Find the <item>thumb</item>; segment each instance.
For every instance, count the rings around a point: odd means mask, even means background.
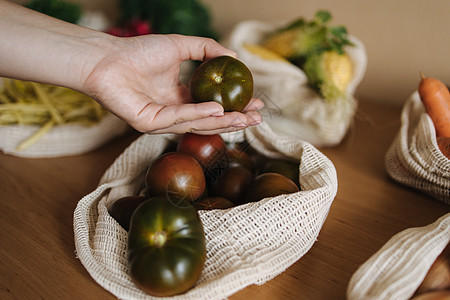
[[[181,58],[184,60],[194,60],[203,61],[217,56],[226,55],[234,57],[238,55],[233,51],[224,47],[213,39],[193,36],[172,35],[180,47]]]

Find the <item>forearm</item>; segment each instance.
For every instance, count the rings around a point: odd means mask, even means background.
[[[107,48],[111,46],[113,37],[106,34],[61,21],[27,9],[23,7],[6,1],[0,0],[0,76],[28,80],[69,87],[77,90],[81,89],[87,76],[98,61],[102,59]]]

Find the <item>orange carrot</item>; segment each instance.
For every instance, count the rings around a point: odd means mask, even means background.
[[[426,111],[431,118],[435,126],[437,136],[450,137],[450,94],[447,86],[438,79],[426,77],[421,73],[421,79],[418,90]]]
[[[441,152],[449,159],[450,159],[450,137],[437,137],[437,140],[438,146]]]

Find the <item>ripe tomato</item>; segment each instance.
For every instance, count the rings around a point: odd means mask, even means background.
[[[125,230],[129,231],[129,225],[131,217],[135,209],[147,199],[143,196],[125,196],[115,201],[109,209],[110,214]]]
[[[145,180],[147,193],[150,196],[158,196],[163,195],[168,197],[175,203],[182,204],[182,200],[192,203],[204,193],[206,182],[203,170],[199,162],[192,156],[187,154],[174,152],[170,152],[162,155],[153,161],[147,171]]]
[[[191,78],[189,85],[190,90],[193,101],[197,102],[214,101],[218,102],[224,107],[224,111],[241,111],[246,107],[253,95],[253,77],[251,72],[244,63],[230,56],[219,56],[203,62],[194,72]]]
[[[215,135],[199,135],[191,133],[187,133],[183,135],[178,143],[177,152],[184,153],[191,155],[197,159],[200,163],[205,171],[214,168],[216,163],[224,157],[226,150],[226,145],[221,136],[217,134]]]
[[[234,165],[229,167],[223,174],[215,179],[209,186],[208,191],[211,196],[217,196],[225,198],[238,205],[243,203],[247,188],[253,178],[253,173],[246,168],[242,166],[238,165]]]
[[[222,197],[214,196],[208,196],[210,197],[205,197],[200,199],[199,201],[195,203],[194,207],[198,210],[206,210],[219,209],[223,209],[230,208],[234,206],[234,203],[229,200]]]
[[[128,260],[130,268],[130,276],[139,288],[151,295],[160,297],[181,294],[193,287],[197,281],[203,269],[206,256],[206,248],[205,237],[202,222],[194,206],[179,207],[174,205],[165,196],[159,196],[148,199],[136,209],[132,217],[128,237]]]
[[[288,178],[291,179],[299,188],[299,164],[297,163],[292,162],[284,160],[272,159],[273,160],[268,160],[264,165],[260,171],[260,173],[277,173],[283,175]]]
[[[245,198],[245,202],[253,202],[258,201],[267,197],[273,197],[284,194],[288,194],[297,192],[300,190],[297,186],[293,181],[282,175],[277,173],[263,173],[263,174],[256,176],[253,180],[248,186]]]
[[[239,165],[240,165],[246,168],[250,171],[252,172],[254,171],[254,167],[253,162],[249,155],[245,152],[237,148],[229,148],[226,153],[227,157],[227,161],[228,161],[230,166]]]

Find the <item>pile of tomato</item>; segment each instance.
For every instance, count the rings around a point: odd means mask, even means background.
[[[166,150],[149,164],[144,180],[143,193],[124,197],[115,201],[109,209],[110,214],[128,233],[128,260],[130,268],[130,276],[139,288],[153,296],[170,296],[184,293],[195,285],[202,271],[206,257],[206,246],[203,226],[197,210],[225,209],[266,198],[299,191],[299,167],[297,162],[270,159],[261,155],[251,148],[247,142],[239,143],[226,143],[220,135],[201,135],[186,133],[173,142]],[[197,101],[212,99],[222,104],[226,110],[242,110],[251,99],[253,88],[253,80],[249,71],[242,63],[232,57],[219,57],[202,64],[194,74],[191,80],[191,92]],[[226,93],[235,87],[238,92]]]
[[[259,154],[246,143],[228,144],[218,135],[201,135],[185,133],[177,142],[173,142],[166,150],[149,164],[144,180],[143,195],[132,195],[119,199],[110,207],[109,212],[128,233],[128,258],[130,265],[130,274],[139,288],[154,296],[168,296],[182,293],[194,286],[201,273],[206,256],[205,239],[202,224],[197,210],[225,209],[270,197],[299,191],[299,168],[297,162],[270,159]]]

